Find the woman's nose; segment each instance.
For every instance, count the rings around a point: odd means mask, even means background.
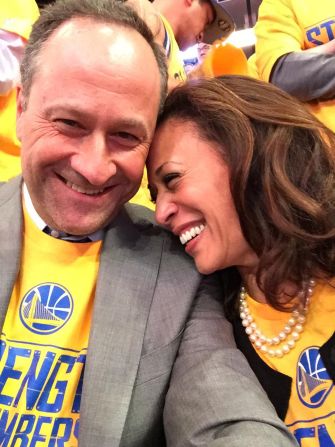
[[[156,201],[155,216],[157,223],[161,225],[170,229],[171,225],[171,222],[174,216],[176,215],[177,211],[177,206],[174,202],[170,201],[166,198],[162,198],[158,197]]]

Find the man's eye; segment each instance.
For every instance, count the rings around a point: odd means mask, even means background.
[[[138,145],[140,143],[140,139],[136,136],[130,133],[121,131],[123,132],[118,132],[114,133],[111,135],[111,139],[122,145],[129,147],[133,147]]]
[[[62,118],[60,119],[56,119],[55,121],[60,124],[62,124],[66,126],[72,127],[76,127],[80,128],[81,127],[77,121],[70,119],[66,119]]]

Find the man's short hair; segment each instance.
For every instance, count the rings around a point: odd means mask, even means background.
[[[44,45],[54,31],[67,21],[77,18],[86,18],[98,22],[116,24],[133,29],[139,33],[147,42],[152,49],[159,68],[161,80],[161,98],[160,105],[163,105],[167,92],[167,71],[166,58],[161,48],[156,44],[152,33],[146,24],[133,9],[120,0],[56,0],[54,3],[47,6],[42,10],[39,18],[34,25],[28,42],[25,49],[25,53],[21,65],[21,76],[22,88],[24,97],[28,100],[30,91],[34,76],[38,68],[39,60],[39,56]],[[133,71],[136,73],[136,66]]]

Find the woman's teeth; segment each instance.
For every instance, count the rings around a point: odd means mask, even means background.
[[[202,223],[201,225],[193,227],[189,229],[183,233],[180,234],[179,239],[180,237],[180,242],[184,245],[192,239],[197,236],[204,230],[205,227]]]

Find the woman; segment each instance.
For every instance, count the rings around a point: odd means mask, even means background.
[[[237,344],[244,352],[278,412],[295,435],[301,446],[335,446],[335,391],[334,387],[335,371],[335,236],[335,135],[314,118],[299,102],[270,84],[239,76],[226,76],[215,79],[194,81],[178,88],[169,95],[149,156],[148,168],[151,193],[156,203],[156,220],[179,237],[187,253],[193,257],[199,271],[206,274],[223,269],[223,295],[227,311],[233,323]]]

